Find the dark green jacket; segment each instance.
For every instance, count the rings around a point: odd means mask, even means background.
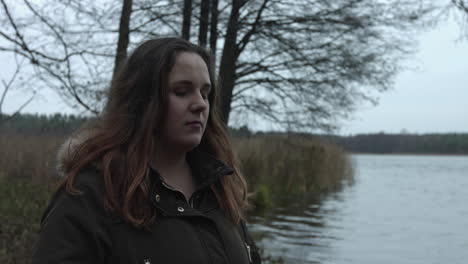
[[[105,211],[103,206],[104,192],[104,182],[100,169],[92,168],[85,170],[76,177],[75,187],[81,191],[82,195],[71,195],[62,188],[55,193],[42,218],[41,224],[40,237],[36,244],[32,264],[79,263],[102,263],[189,264],[216,263],[237,264],[260,263],[260,258],[257,250],[245,227],[245,222],[235,225],[228,219],[220,208],[210,186],[222,177],[228,177],[233,172],[231,168],[209,155],[197,152],[197,156],[191,152],[187,159],[196,177],[197,189],[187,202],[184,195],[166,184],[156,171],[152,170],[150,174],[152,181],[151,200],[146,202],[153,204],[157,211],[157,219],[151,227],[151,231],[140,230]]]

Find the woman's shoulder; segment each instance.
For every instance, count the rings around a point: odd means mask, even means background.
[[[80,192],[77,194],[68,192],[63,185],[57,190],[51,199],[41,219],[40,235],[35,247],[33,258],[33,263],[61,263],[67,262],[72,259],[74,260],[91,259],[85,263],[99,263],[103,259],[104,253],[111,245],[108,227],[112,220],[106,212],[103,205],[103,190],[101,177],[97,171],[90,169],[86,169],[76,175],[74,187]]]
[[[94,168],[90,167],[83,170],[76,175],[73,182],[73,188],[78,192],[71,192],[67,190],[65,185],[61,185],[52,196],[40,222],[45,222],[50,215],[74,217],[80,218],[84,215],[92,217],[93,216],[100,218],[107,215],[104,205],[104,197],[105,189],[102,174]]]
[[[73,184],[74,187],[83,193],[89,195],[103,195],[105,190],[104,178],[102,171],[93,164],[88,166],[83,169],[75,176]]]

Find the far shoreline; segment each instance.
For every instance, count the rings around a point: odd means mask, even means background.
[[[403,153],[405,152],[400,153],[394,152],[396,153],[382,153],[362,152],[350,152],[346,151],[347,154],[352,155],[384,155],[393,156],[391,155],[398,156],[468,156],[468,153]]]

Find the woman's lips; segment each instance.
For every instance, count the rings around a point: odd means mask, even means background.
[[[200,121],[191,121],[189,122],[188,122],[185,124],[191,127],[202,127],[202,122]]]

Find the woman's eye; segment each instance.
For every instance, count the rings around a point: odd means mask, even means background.
[[[204,99],[208,99],[208,98],[210,94],[210,90],[208,89],[203,89],[199,92],[201,92],[202,96]]]
[[[185,91],[174,91],[174,93],[175,95],[180,97],[185,96],[187,92]]]

